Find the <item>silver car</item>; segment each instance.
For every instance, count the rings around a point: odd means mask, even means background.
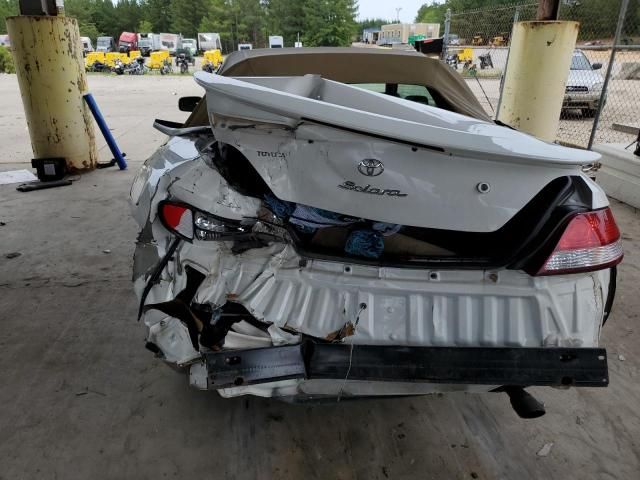
[[[588,117],[594,116],[598,108],[602,91],[604,79],[598,70],[602,68],[602,63],[591,63],[584,53],[580,50],[575,50],[573,54],[570,70],[565,89],[565,95],[563,103],[563,110],[576,109],[580,109],[583,116]]]

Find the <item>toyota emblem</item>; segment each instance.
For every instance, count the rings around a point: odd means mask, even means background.
[[[379,160],[373,159],[365,159],[360,162],[358,166],[358,170],[361,174],[366,176],[373,177],[377,176],[383,173],[384,169],[384,165]]]

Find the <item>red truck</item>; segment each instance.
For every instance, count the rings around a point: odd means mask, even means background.
[[[138,50],[138,38],[136,33],[126,32],[122,32],[119,38],[118,45],[119,52],[124,53],[128,53],[133,50]]]

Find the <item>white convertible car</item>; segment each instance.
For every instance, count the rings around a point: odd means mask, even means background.
[[[528,386],[595,387],[608,385],[606,350],[598,347],[599,336],[613,303],[617,265],[623,257],[620,235],[603,190],[582,171],[600,158],[597,153],[549,144],[490,120],[460,76],[442,63],[417,53],[349,48],[246,50],[231,54],[217,74],[198,72],[194,77],[206,95],[180,99],[180,109],[192,112],[184,124],[156,120],[155,127],[170,136],[139,171],[131,190],[132,211],[140,229],[134,261],[134,287],[140,299],[139,316],[148,328],[147,347],[166,363],[188,373],[190,385],[229,397],[249,394],[294,400],[451,392],[507,392],[518,415],[531,418],[544,414],[544,407],[523,389]]]

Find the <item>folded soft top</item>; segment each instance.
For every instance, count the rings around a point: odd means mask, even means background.
[[[386,83],[422,85],[437,91],[452,111],[481,120],[491,121],[463,78],[444,63],[416,52],[369,48],[343,48],[321,47],[311,48],[259,49],[234,52],[228,56],[218,74],[225,76],[241,77],[284,76],[302,76],[306,74],[316,74],[326,79],[348,84],[363,83]],[[206,108],[203,101],[184,125],[203,125],[207,123]]]

